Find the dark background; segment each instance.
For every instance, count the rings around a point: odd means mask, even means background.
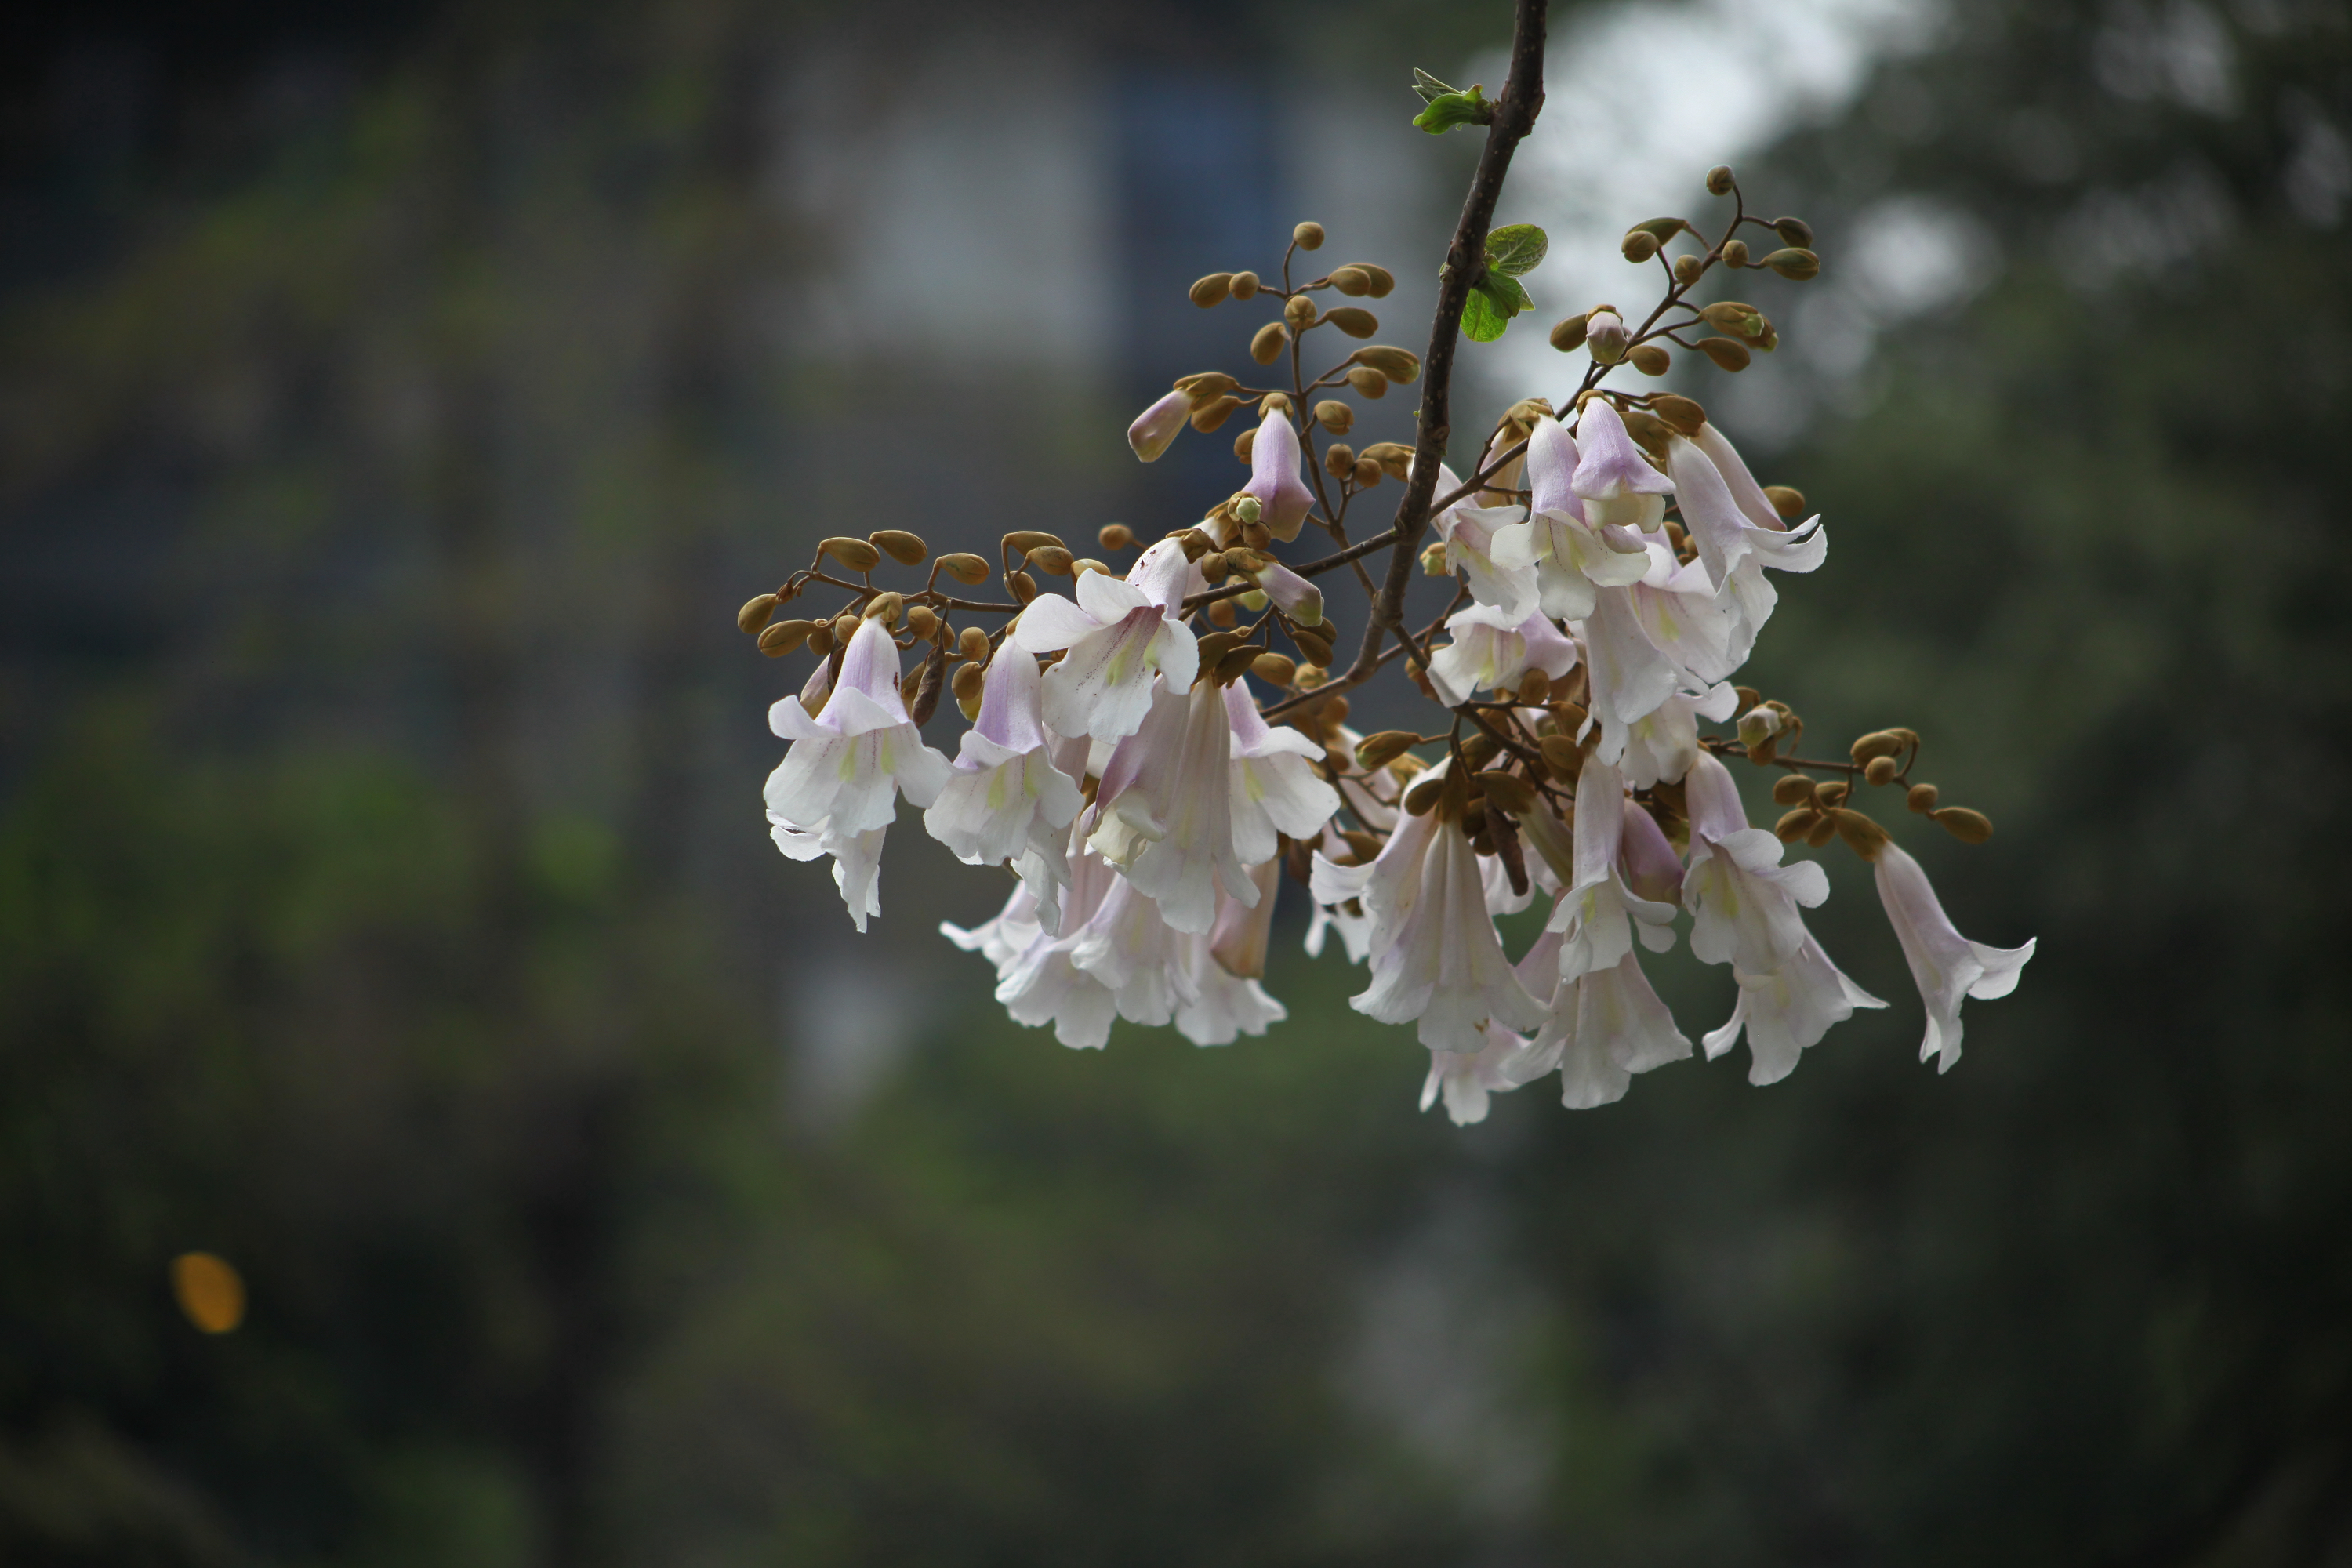
[[[1810,218],[1827,260],[1818,296],[1766,295],[1791,342],[1738,389],[1804,412],[1757,449],[1831,518],[1830,568],[1790,583],[1750,674],[1830,737],[1902,721],[1928,734],[1927,773],[2001,826],[1981,850],[1898,823],[1971,937],[2042,944],[2012,1000],[1969,1005],[1967,1058],[1941,1079],[1915,1062],[1919,1007],[1860,868],[1834,856],[1824,942],[1891,1009],[1854,1018],[1766,1092],[1733,1059],[1652,1074],[1618,1107],[1570,1114],[1535,1087],[1466,1131],[1412,1111],[1424,1054],[1345,1008],[1354,973],[1300,957],[1287,914],[1271,987],[1294,1013],[1270,1037],[1209,1053],[1127,1025],[1098,1057],[1009,1026],[933,922],[983,917],[1001,883],[956,868],[901,821],[874,936],[854,942],[823,868],[782,863],[760,820],[765,705],[803,672],[758,658],[730,619],[824,533],[905,526],[950,549],[1016,527],[1172,526],[1235,482],[1219,439],[1139,469],[1118,432],[1166,379],[1236,347],[1181,296],[1197,272],[1267,262],[1297,216],[1399,271],[1390,336],[1413,346],[1471,145],[1408,131],[1407,67],[1464,68],[1503,41],[1504,5],[834,7],[715,0],[436,7],[62,6],[11,25],[0,233],[0,1561],[26,1564],[1478,1563],[2308,1563],[2352,1562],[2352,1097],[2347,828],[2352,20],[2342,5],[1959,1],[1853,97],[1741,164],[1760,205]],[[1964,284],[1906,311],[1838,291],[1843,264],[1918,210],[1967,239]],[[235,1261],[253,1292],[243,1329],[205,1339],[173,1306],[166,1261],[198,1247]],[[1694,1036],[1729,1005],[1727,980],[1654,963]],[[1647,72],[1672,115],[1677,62],[1554,57],[1555,100],[1591,71]],[[1560,309],[1629,285],[1544,272],[1538,297]]]

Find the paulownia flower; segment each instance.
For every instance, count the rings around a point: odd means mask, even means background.
[[[1181,620],[1180,605],[1192,570],[1176,541],[1161,541],[1144,552],[1124,579],[1089,571],[1076,579],[1076,601],[1048,594],[1031,602],[1013,626],[1007,640],[1031,655],[1066,649],[1063,658],[1045,673],[1043,713],[1046,726],[1055,733],[1117,740],[1135,732],[1151,706],[1153,677],[1162,673],[1177,690],[1189,687],[1198,668],[1197,640]]]
[[[1856,1008],[1879,1008],[1887,1005],[1864,991],[1838,969],[1809,932],[1794,955],[1773,972],[1758,976],[1733,969],[1739,994],[1733,1014],[1725,1025],[1702,1037],[1706,1055],[1711,1061],[1731,1049],[1745,1029],[1752,1058],[1748,1080],[1758,1087],[1776,1082],[1792,1073],[1801,1052],[1818,1042],[1832,1026],[1849,1017]]]
[[[2005,951],[1967,940],[1953,927],[1918,862],[1890,842],[1881,847],[1875,864],[1876,884],[1928,1014],[1920,1059],[1938,1058],[1938,1072],[1948,1070],[1960,1056],[1962,1031],[1959,1010],[1964,997],[1990,1000],[2010,994],[2035,949],[2036,941]]]
[[[1275,539],[1287,542],[1296,538],[1313,502],[1313,494],[1300,477],[1302,447],[1287,414],[1269,411],[1262,419],[1251,448],[1252,477],[1244,492],[1256,499],[1262,508],[1261,521]]]
[[[1580,460],[1576,440],[1557,419],[1541,418],[1529,435],[1526,468],[1530,492],[1527,520],[1496,531],[1493,545],[1494,564],[1502,569],[1530,568],[1535,574],[1540,611],[1548,616],[1579,621],[1592,613],[1598,586],[1626,586],[1642,580],[1651,567],[1647,552],[1635,531],[1621,528],[1609,539],[1585,519],[1584,506],[1571,484]]]
[[[1540,668],[1554,679],[1563,677],[1578,663],[1577,647],[1542,614],[1531,613],[1514,618],[1509,612],[1482,604],[1457,612],[1445,622],[1452,642],[1432,650],[1428,673],[1433,688],[1446,706],[1456,707],[1471,700],[1477,691],[1513,684],[1530,668]]]
[[[1780,865],[1785,845],[1769,830],[1749,827],[1733,780],[1720,761],[1703,752],[1684,780],[1690,816],[1690,855],[1684,879],[1683,900],[1695,915],[1690,949],[1704,963],[1732,963],[1736,971],[1759,975],[1774,973],[1794,956],[1808,936],[1798,907],[1817,907],[1828,895],[1827,875],[1812,860]]]
[[[1151,462],[1163,454],[1184,426],[1190,415],[1190,397],[1181,388],[1161,397],[1138,416],[1128,431],[1129,444],[1141,461]]]
[[[996,865],[1018,858],[1043,875],[1048,886],[1036,889],[1046,928],[1055,927],[1054,889],[1068,883],[1065,852],[1068,828],[1083,805],[1077,783],[1055,766],[1051,752],[1055,740],[1043,729],[1041,711],[1042,679],[1034,658],[1015,647],[1001,648],[989,666],[975,726],[965,732],[952,773],[924,818],[930,834],[968,865]]]

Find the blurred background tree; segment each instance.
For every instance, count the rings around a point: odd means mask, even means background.
[[[1942,1080],[1916,1067],[1916,1005],[1864,879],[1838,866],[1823,940],[1893,1009],[1849,1024],[1764,1095],[1731,1062],[1676,1068],[1592,1114],[1517,1095],[1467,1132],[1411,1113],[1421,1053],[1345,1009],[1349,974],[1290,954],[1272,980],[1294,1017],[1270,1038],[1213,1053],[1127,1026],[1101,1058],[1068,1053],[982,1006],[985,969],[929,934],[991,900],[902,835],[876,938],[854,946],[823,873],[774,857],[755,805],[779,675],[730,630],[732,606],[824,532],[908,526],[937,540],[1168,515],[1227,483],[1215,441],[1138,470],[1118,446],[1132,409],[1211,343],[1182,283],[1258,255],[1298,215],[1404,275],[1391,330],[1413,342],[1463,151],[1407,130],[1406,68],[1476,63],[1507,20],[1432,6],[898,14],[618,1],[589,7],[56,14],[11,63],[0,435],[0,1556],[25,1563],[2327,1562],[2352,1559],[2352,1085],[2336,799],[2347,761],[2345,212],[2352,198],[2352,22],[2336,4],[2028,5],[1974,0],[1921,12],[1862,85],[1741,164],[1748,187],[1814,223],[1827,262],[1770,361],[1690,387],[1831,517],[1832,566],[1788,593],[1758,679],[1831,734],[1917,721],[1939,782],[2002,825],[1986,850],[1918,846],[1971,935],[2042,946],[2015,1000],[1972,1010],[1968,1059]],[[234,1260],[253,1302],[235,1334],[203,1337],[172,1306],[166,1264],[194,1247]],[[1555,106],[1597,68],[1573,14],[1553,55]],[[1673,113],[1676,59],[1623,60]],[[1553,280],[1547,307],[1608,296],[1605,274]],[[1675,1002],[1728,1008],[1719,974]]]

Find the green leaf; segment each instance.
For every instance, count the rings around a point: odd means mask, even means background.
[[[1491,342],[1503,336],[1512,315],[1533,310],[1532,300],[1514,278],[1492,272],[1470,291],[1460,321],[1463,332],[1474,342]]]
[[[1412,121],[1415,126],[1431,134],[1442,134],[1459,125],[1484,125],[1492,122],[1492,105],[1486,100],[1477,87],[1474,86],[1468,93],[1446,93],[1430,100],[1426,108]]]
[[[1486,238],[1486,252],[1491,268],[1515,278],[1534,270],[1548,254],[1548,237],[1540,227],[1530,224],[1517,224],[1491,230]]]

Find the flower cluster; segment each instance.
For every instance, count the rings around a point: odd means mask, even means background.
[[[1922,1058],[1958,1058],[1962,999],[2006,994],[2033,948],[1991,949],[1958,933],[1919,866],[1860,805],[1872,789],[1972,843],[1991,825],[1912,776],[1922,742],[1901,727],[1864,734],[1831,760],[1801,756],[1801,718],[1735,679],[1776,607],[1779,577],[1821,567],[1828,532],[1794,490],[1759,484],[1727,437],[1690,396],[1608,385],[1617,367],[1664,374],[1673,344],[1735,373],[1779,340],[1755,306],[1690,298],[1706,278],[1754,267],[1801,281],[1819,268],[1801,222],[1750,217],[1727,169],[1708,180],[1738,210],[1712,242],[1678,217],[1636,226],[1624,254],[1664,270],[1664,299],[1638,324],[1606,304],[1562,321],[1551,342],[1585,360],[1572,392],[1510,405],[1465,478],[1444,462],[1445,385],[1456,323],[1499,334],[1544,247],[1531,225],[1482,236],[1489,272],[1444,295],[1417,445],[1348,446],[1354,405],[1423,378],[1419,355],[1366,343],[1310,379],[1307,345],[1379,331],[1369,308],[1394,286],[1386,269],[1360,262],[1293,284],[1293,264],[1324,242],[1318,226],[1299,225],[1278,277],[1215,273],[1192,286],[1196,305],[1266,300],[1279,314],[1254,329],[1249,358],[1289,373],[1269,387],[1219,371],[1187,375],[1133,423],[1129,441],[1143,461],[1237,418],[1248,483],[1118,568],[1039,530],[1004,535],[994,562],[894,531],[824,541],[812,563],[740,616],[770,656],[811,651],[815,670],[770,717],[789,749],[765,790],[774,841],[793,858],[826,858],[857,928],[879,911],[876,869],[901,795],[960,860],[1011,868],[1018,885],[993,921],[945,933],[993,965],[999,1003],[1072,1047],[1103,1047],[1116,1020],[1174,1026],[1202,1046],[1263,1032],[1286,1014],[1262,986],[1276,891],[1286,876],[1311,897],[1310,952],[1334,932],[1368,977],[1352,1006],[1378,1022],[1412,1025],[1432,1058],[1423,1102],[1474,1122],[1495,1093],[1557,1074],[1564,1104],[1586,1109],[1622,1098],[1633,1076],[1694,1053],[1643,967],[1683,934],[1699,963],[1729,965],[1738,1001],[1700,1044],[1710,1059],[1747,1040],[1752,1083],[1776,1082],[1833,1023],[1880,1003],[1841,972],[1806,926],[1829,879],[1790,847],[1842,842],[1868,862],[1927,1012]],[[1349,729],[1348,691],[1396,665],[1444,714],[1431,732]],[[1342,664],[1317,580],[1343,573],[1364,586],[1371,613],[1360,648]],[[1416,568],[1449,581],[1454,601],[1424,628],[1405,625],[1402,601]],[[952,761],[925,742],[922,730],[947,692],[970,722]],[[1393,521],[1354,542],[1350,512],[1387,481],[1405,488]],[[1770,772],[1778,822],[1750,825],[1734,767]],[[1542,933],[1514,961],[1496,922],[1542,900]],[[828,616],[776,620],[782,605],[829,588],[847,596]],[[887,591],[873,580],[884,559],[929,570],[920,587]],[[1279,557],[1310,530],[1328,545],[1311,561]],[[1114,523],[1097,541],[1115,559],[1139,542]],[[1759,228],[1785,243],[1758,258],[1745,237]],[[1003,599],[966,597],[994,577]]]

